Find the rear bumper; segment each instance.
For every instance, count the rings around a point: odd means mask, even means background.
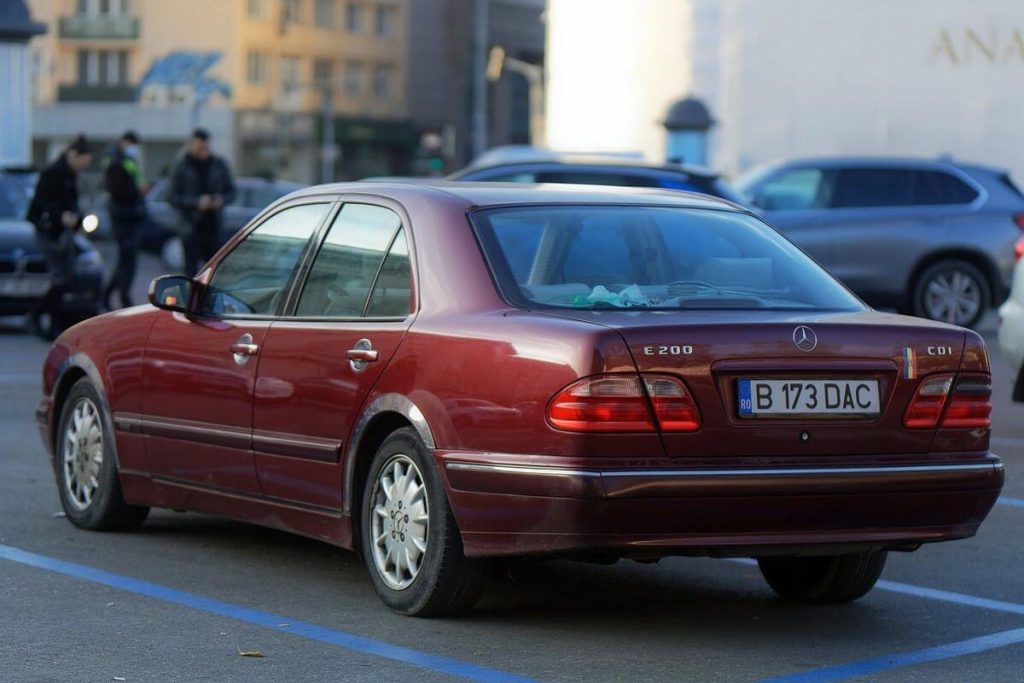
[[[496,461],[494,456],[461,452],[438,452],[468,555],[480,556],[605,551],[628,555],[749,555],[785,552],[826,552],[841,547],[896,547],[972,536],[999,496],[1004,477],[1001,461],[990,453],[959,459],[904,464],[710,469],[605,469],[561,466],[531,458],[530,464]]]

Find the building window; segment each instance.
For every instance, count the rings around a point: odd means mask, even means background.
[[[393,31],[392,18],[392,8],[380,5],[375,9],[375,33],[381,37],[391,36]]]
[[[109,16],[129,15],[129,0],[78,0],[76,4],[76,13],[79,15],[98,16],[96,15]]]
[[[346,28],[349,33],[358,33],[362,32],[362,6],[355,2],[348,2],[346,8]]]
[[[315,23],[317,27],[329,29],[333,28],[334,22],[334,10],[335,0],[316,0],[315,5]]]
[[[267,18],[267,0],[247,0],[247,14],[249,18],[260,20]]]
[[[280,61],[280,84],[282,92],[287,93],[295,91],[301,85],[301,74],[300,76],[301,64],[300,59],[296,57],[282,57]]]
[[[343,88],[346,95],[355,97],[361,95],[363,88],[363,68],[361,64],[357,62],[347,62],[345,65]]]
[[[313,67],[313,78],[314,84],[317,88],[322,89],[330,88],[333,80],[333,66],[331,60],[327,59],[315,59]]]
[[[129,75],[129,56],[127,51],[121,50],[80,50],[77,54],[77,72],[79,85],[98,86],[118,86],[127,84]]]
[[[300,0],[282,0],[282,21],[284,25],[297,24],[301,22],[301,4]]]
[[[373,93],[376,98],[384,100],[390,98],[392,86],[392,67],[383,65],[379,65],[374,69],[373,80]]]
[[[267,55],[262,52],[252,51],[248,53],[247,64],[247,79],[250,84],[259,85],[263,85],[267,83],[268,78],[267,59]]]

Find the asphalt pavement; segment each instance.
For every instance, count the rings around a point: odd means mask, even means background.
[[[23,334],[15,320],[0,326],[0,492],[0,681],[434,681],[464,679],[488,681],[835,681],[1024,681],[1024,575],[1021,571],[1024,482],[1024,406],[1010,403],[1011,377],[999,355],[991,322],[984,329],[994,365],[994,450],[1004,458],[1007,475],[1005,494],[975,538],[891,555],[880,586],[862,600],[846,606],[796,606],[777,601],[752,565],[735,561],[677,558],[650,565],[625,561],[607,566],[567,562],[513,563],[496,571],[477,610],[457,619],[423,620],[393,615],[378,601],[362,566],[353,554],[318,542],[196,514],[155,511],[140,532],[94,533],[74,529],[62,515],[53,479],[33,419],[46,343]],[[147,258],[139,284],[139,296],[159,266]]]

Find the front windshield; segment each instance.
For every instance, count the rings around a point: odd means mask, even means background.
[[[0,219],[24,219],[27,209],[28,199],[24,189],[18,182],[11,178],[4,175],[0,175]]]
[[[528,206],[474,211],[473,220],[499,287],[510,302],[524,307],[651,310],[718,309],[862,310],[863,305],[821,268],[767,225],[748,215],[727,211],[670,207],[589,205],[585,206]]]

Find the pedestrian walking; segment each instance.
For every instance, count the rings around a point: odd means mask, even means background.
[[[212,257],[220,246],[220,238],[223,207],[235,198],[235,188],[230,169],[225,161],[211,152],[210,137],[206,130],[199,128],[194,130],[188,142],[186,152],[176,165],[171,176],[171,203],[179,212],[188,229],[184,239],[185,261],[185,275],[192,276],[197,273],[201,265]]]
[[[60,315],[63,294],[73,275],[73,233],[80,221],[79,197],[77,183],[79,172],[88,167],[92,159],[91,147],[84,135],[79,135],[54,162],[41,172],[26,218],[35,226],[37,240],[47,260],[51,281],[49,289],[30,313],[33,328],[38,335],[52,339],[60,325],[56,322]]]
[[[108,310],[114,309],[111,300],[114,291],[118,291],[122,308],[132,306],[131,290],[135,275],[143,222],[146,218],[146,207],[144,199],[145,183],[141,172],[139,138],[135,131],[127,131],[122,135],[107,163],[105,174],[106,189],[109,195],[108,208],[118,249],[117,265],[105,290],[103,302]]]

